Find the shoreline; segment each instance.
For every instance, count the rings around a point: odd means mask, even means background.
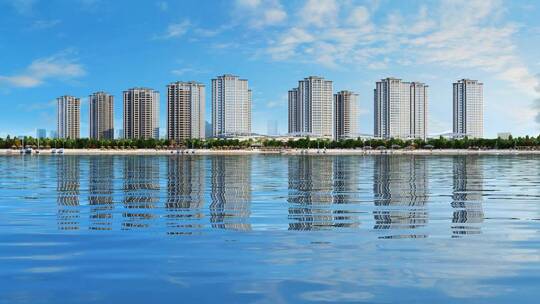
[[[79,149],[64,149],[64,153],[60,154],[52,153],[52,150],[39,150],[39,154],[33,151],[31,155],[266,155],[363,155],[540,155],[540,150],[478,150],[456,149],[437,149],[429,150],[425,149],[409,150],[390,150],[392,149],[382,150],[344,149],[294,149],[272,150],[251,149],[235,150],[216,150],[204,149],[166,150],[146,149],[124,150]],[[21,155],[19,150],[5,149],[0,149],[0,155]]]

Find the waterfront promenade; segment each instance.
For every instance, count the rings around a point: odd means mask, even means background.
[[[375,149],[371,150],[357,149],[243,149],[229,150],[207,149],[185,149],[181,150],[161,149],[120,149],[116,150],[98,149],[63,149],[63,155],[174,155],[180,154],[189,155],[256,155],[261,154],[294,155],[379,155],[383,154],[388,155],[540,155],[540,150],[491,149],[487,150],[455,149],[418,149],[414,150],[400,149],[389,149],[381,150]],[[19,150],[9,149],[0,149],[0,155],[20,155]],[[55,153],[50,149],[41,149],[37,154],[35,149],[31,154],[50,155],[62,155]]]

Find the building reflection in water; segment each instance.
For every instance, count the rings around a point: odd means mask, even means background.
[[[57,181],[57,223],[60,230],[80,230],[80,213],[79,209],[80,201],[79,197],[80,193],[80,158],[76,156],[61,156],[56,159]]]
[[[466,234],[477,234],[481,233],[480,226],[474,224],[483,223],[484,215],[482,204],[483,198],[482,194],[483,188],[483,169],[481,159],[477,156],[453,156],[453,199],[451,205],[454,209],[452,221],[452,231],[454,236],[458,236]]]
[[[194,230],[203,228],[200,222],[204,215],[204,197],[205,163],[203,158],[197,156],[181,155],[174,155],[167,158],[167,199],[165,204],[166,212],[166,217],[167,233],[172,235],[185,234],[192,234]]]
[[[159,201],[159,193],[160,189],[159,182],[159,158],[150,156],[127,156],[123,158],[124,162],[123,172],[124,184],[123,188],[124,192],[124,198],[123,203],[125,210],[122,215],[124,219],[122,225],[122,229],[148,228],[153,219],[157,217],[155,209]]]
[[[90,207],[90,224],[89,228],[93,230],[112,230],[113,222],[113,212],[114,208],[113,195],[114,167],[114,157],[92,156],[88,158],[89,165],[88,182],[88,200]]]
[[[423,156],[414,156],[382,155],[374,157],[374,167],[373,190],[374,195],[375,209],[373,213],[375,222],[374,229],[413,229],[427,225],[428,220],[428,213],[426,207],[426,203],[428,199],[428,188],[427,159]],[[395,238],[406,237],[406,238],[425,237],[425,235],[413,233],[400,234],[387,237]]]
[[[313,230],[328,229],[336,227],[355,227],[359,226],[357,216],[344,207],[335,207],[339,204],[348,203],[355,195],[357,188],[358,165],[350,159],[345,160],[339,157],[321,156],[300,156],[288,158],[288,181],[289,193],[288,197],[289,207],[289,230]]]
[[[250,207],[251,199],[251,172],[252,158],[247,156],[222,156],[211,158],[211,203],[209,207],[211,218],[211,223],[213,228],[240,230],[244,231],[251,230],[251,225],[249,221],[249,217],[251,213]]]

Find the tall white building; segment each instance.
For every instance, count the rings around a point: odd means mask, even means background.
[[[483,113],[483,83],[481,83],[476,80],[462,79],[453,84],[453,133],[457,134],[457,136],[467,136],[475,138],[483,138],[483,126],[484,122]]]
[[[428,95],[427,92],[428,86],[422,83],[416,82],[404,82],[400,79],[394,78],[386,78],[376,83],[376,87],[374,91],[374,136],[381,138],[398,138],[405,139],[416,138],[425,139],[427,135]]]
[[[114,139],[114,97],[108,93],[102,92],[96,92],[89,96],[89,112],[90,134],[90,138],[95,139]]]
[[[205,87],[203,84],[194,82],[174,82],[167,86],[168,91],[167,100],[167,133],[168,139],[181,140],[199,138],[205,138]]]
[[[237,76],[226,74],[212,80],[212,124],[214,137],[225,137],[230,136],[251,134],[251,112],[252,94],[248,84],[248,80],[241,79]]]
[[[148,139],[152,138],[157,139],[159,138],[159,92],[148,88],[132,88],[123,92],[123,99],[124,115],[123,120],[124,134],[124,138],[129,139]]]
[[[332,81],[316,76],[311,76],[299,81],[298,87],[289,91],[289,133],[304,134],[319,137],[333,137],[333,86]]]
[[[71,96],[62,96],[57,99],[57,132],[58,138],[68,139],[66,138],[75,139],[80,137],[80,98],[75,97]]]
[[[348,91],[341,91],[334,95],[334,139],[337,140],[349,138],[356,138],[358,135],[358,94]]]

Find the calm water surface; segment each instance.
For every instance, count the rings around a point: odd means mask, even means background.
[[[0,157],[0,303],[115,303],[256,302],[260,303],[325,302],[538,303],[540,296],[540,157],[536,156],[290,156],[8,156]]]

